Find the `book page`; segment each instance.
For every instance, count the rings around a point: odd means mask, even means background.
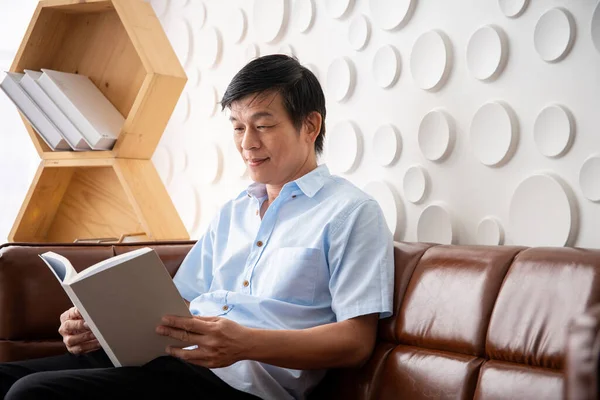
[[[77,273],[68,259],[56,253],[52,252],[47,252],[40,255],[40,257],[46,264],[51,270],[60,282],[68,284],[77,274]]]

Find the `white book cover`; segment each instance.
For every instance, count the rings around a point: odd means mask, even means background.
[[[21,85],[38,106],[59,129],[65,139],[74,150],[81,151],[91,150],[91,148],[84,138],[82,134],[58,107],[39,85],[36,81],[42,76],[41,72],[24,69],[25,75],[21,81]]]
[[[157,357],[166,355],[165,349],[169,344],[184,348],[190,344],[157,334],[154,329],[161,324],[161,318],[167,314],[185,317],[192,317],[188,307],[179,293],[171,277],[156,252],[150,248],[146,247],[115,256],[100,262],[81,271],[77,272],[67,258],[52,252],[46,252],[39,255],[46,264],[50,268],[73,303],[78,309],[115,367],[142,365]]]
[[[42,75],[37,82],[53,101],[65,114],[83,135],[93,150],[110,150],[114,145],[126,120],[114,106],[87,76],[46,69],[42,69]]]
[[[10,72],[6,72],[6,76],[0,83],[0,87],[12,101],[38,134],[48,145],[53,150],[71,150],[71,148],[57,127],[30,97],[20,84],[24,76],[22,73]]]

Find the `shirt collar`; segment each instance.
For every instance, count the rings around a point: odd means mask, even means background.
[[[330,175],[329,170],[325,164],[323,164],[301,177],[284,185],[284,189],[289,185],[295,185],[307,196],[312,198],[324,185],[325,181]],[[237,198],[247,195],[253,196],[257,198],[263,197],[267,195],[266,186],[265,184],[254,182],[248,186],[246,190],[242,191]]]

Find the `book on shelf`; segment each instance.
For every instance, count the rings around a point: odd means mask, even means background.
[[[37,81],[42,76],[41,72],[24,69],[25,75],[21,81],[21,85],[29,95],[37,104],[39,107],[57,127],[73,150],[80,151],[90,150],[91,148],[81,133],[39,85]]]
[[[108,356],[115,366],[139,366],[157,357],[166,355],[165,349],[169,344],[185,348],[190,344],[157,334],[155,330],[165,314],[191,317],[191,313],[180,295],[162,261],[153,249],[145,247],[109,258],[77,273],[67,258],[53,252],[46,252],[39,255],[54,274],[73,303],[78,309]]]
[[[114,145],[124,124],[125,119],[115,107],[87,76],[42,68],[42,75],[36,80],[45,92],[81,133],[93,150],[110,150]]]
[[[25,74],[13,72],[7,72],[4,78],[0,83],[0,87],[19,110],[26,120],[30,123],[32,127],[44,141],[52,150],[71,150],[69,144],[63,137],[57,127],[38,106],[27,93],[20,84]]]

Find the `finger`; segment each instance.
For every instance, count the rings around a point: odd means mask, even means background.
[[[68,310],[69,312],[69,319],[81,319],[83,318],[81,314],[77,308],[75,307],[73,307]]]
[[[88,331],[90,332],[87,332],[75,335],[68,335],[63,338],[63,341],[67,347],[72,347],[91,340],[96,340],[96,338],[92,331]]]
[[[174,328],[166,326],[159,326],[155,329],[157,333],[163,336],[167,336],[184,342],[189,343],[195,344],[200,341],[201,335],[181,329]]]
[[[182,317],[167,315],[162,318],[163,325],[195,333],[202,334],[210,332],[212,327],[212,322],[205,321],[201,319],[190,317]]]
[[[62,325],[65,332],[76,333],[80,333],[84,332],[89,331],[89,327],[87,327],[87,325],[84,320],[80,319],[78,320],[69,320],[65,321]]]
[[[74,354],[82,354],[99,349],[101,347],[98,340],[94,339],[95,340],[88,341],[72,347],[68,347],[69,352],[73,353]]]
[[[191,363],[197,365],[208,368],[215,368],[227,366],[228,364],[220,360],[208,356],[199,348],[195,350],[185,350],[181,348],[174,347],[168,346],[166,350],[169,355],[173,356]]]
[[[211,316],[212,317],[204,316],[194,316],[193,319],[205,322],[217,322],[219,321],[221,317],[217,317]]]

